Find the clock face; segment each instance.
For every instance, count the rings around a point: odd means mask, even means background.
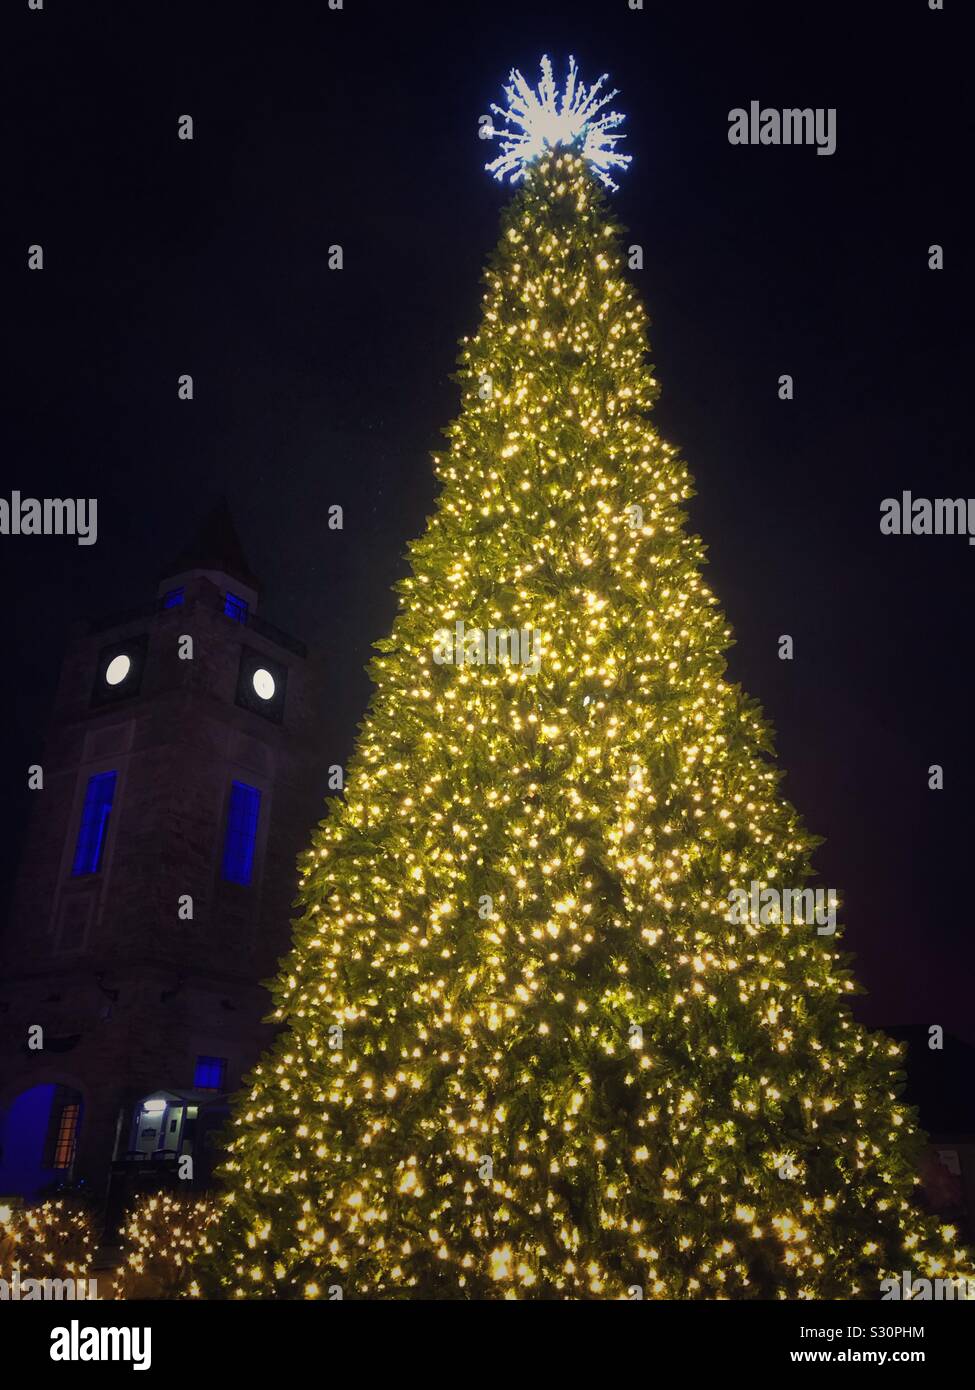
[[[276,688],[276,684],[273,676],[266,668],[260,667],[254,671],[252,678],[253,689],[260,698],[266,701],[273,698]]]
[[[238,674],[236,698],[236,704],[277,724],[283,721],[288,672],[287,666],[274,660],[264,653],[245,645],[241,649],[240,665]]]
[[[131,657],[126,653],[121,653],[110,660],[105,672],[105,681],[110,686],[118,686],[126,679],[131,669]]]
[[[114,643],[102,649],[98,656],[91,704],[97,706],[130,698],[139,694],[148,646],[148,634],[141,634]]]

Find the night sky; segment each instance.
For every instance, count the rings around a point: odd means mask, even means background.
[[[870,993],[856,1008],[868,1023],[938,1023],[973,1040],[972,600],[975,551],[962,537],[882,537],[879,502],[906,489],[926,497],[975,496],[968,426],[971,381],[962,269],[973,238],[959,211],[972,166],[961,2],[933,14],[924,0],[713,3],[597,1],[395,4],[168,0],[165,5],[48,0],[40,14],[9,0],[3,20],[8,116],[2,263],[15,368],[7,377],[0,495],[98,497],[98,545],[61,537],[0,537],[7,661],[0,749],[5,825],[0,880],[9,887],[27,807],[26,766],[39,758],[70,621],[150,600],[158,577],[220,494],[228,496],[251,565],[264,582],[263,615],[327,654],[330,687],[321,731],[328,762],[344,760],[365,707],[370,643],[388,633],[406,543],[422,531],[435,499],[430,454],[457,408],[456,341],[477,325],[481,273],[508,193],[482,170],[494,147],[477,139],[477,125],[514,64],[535,80],[539,55],[576,56],[587,80],[609,70],[634,160],[613,200],[646,262],[634,276],[650,313],[660,432],[683,452],[698,485],[690,520],[709,546],[709,578],[736,633],[729,674],[760,700],[776,728],[786,793],[825,843],[816,856],[822,883],[841,891],[847,946]],[[728,111],[751,102],[837,108],[837,151],[729,145]],[[27,271],[27,245],[44,244],[44,272]],[[929,244],[945,245],[945,271],[927,269]],[[927,789],[929,764],[945,765],[945,790]],[[177,400],[177,377],[194,375],[194,402]],[[779,374],[795,376],[796,400],[778,400]],[[777,659],[779,634],[795,638],[796,660]],[[177,118],[193,115],[195,140],[177,140]],[[345,269],[328,270],[327,247],[343,245]],[[327,510],[344,506],[345,530],[328,530]]]

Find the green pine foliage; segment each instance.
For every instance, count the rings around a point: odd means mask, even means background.
[[[899,1096],[899,1048],[853,1023],[846,1000],[856,987],[833,936],[773,912],[731,920],[734,891],[807,885],[815,842],[780,792],[768,724],[725,673],[730,630],[703,577],[704,545],[686,529],[689,472],[651,424],[657,386],[647,360],[646,317],[628,280],[617,226],[583,158],[564,148],[537,160],[504,215],[501,239],[488,267],[480,330],[460,348],[461,411],[436,462],[441,492],[426,533],[412,545],[395,624],[371,666],[375,689],[342,797],[332,803],[302,864],[300,921],[274,987],[280,1037],[251,1076],[237,1109],[225,1200],[199,1280],[211,1297],[874,1298],[886,1273],[940,1274],[965,1259],[914,1203],[919,1136]]]

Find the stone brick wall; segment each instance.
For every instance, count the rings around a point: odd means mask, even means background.
[[[52,1079],[80,1090],[85,1107],[75,1171],[97,1192],[104,1189],[121,1107],[154,1090],[192,1088],[195,1059],[202,1054],[228,1058],[228,1087],[235,1088],[270,1036],[261,1023],[270,1005],[262,985],[287,947],[297,879],[295,862],[322,810],[329,757],[321,726],[321,683],[317,664],[224,615],[222,591],[205,577],[187,582],[184,605],[74,636],[66,654],[44,759],[44,789],[36,793],[9,927],[0,942],[0,1111],[19,1091]],[[228,791],[234,777],[262,790],[254,883],[246,887],[221,880],[221,865]],[[100,873],[73,880],[71,863],[83,795],[90,775],[111,769],[119,773]],[[93,708],[90,701],[99,653],[112,643],[147,633],[150,639],[138,696]],[[242,643],[288,670],[284,722],[276,724],[234,703]],[[82,949],[64,950],[69,928],[88,912]],[[45,1049],[27,1050],[27,1029],[37,1023],[45,1030]],[[193,921],[178,919],[179,898],[188,893],[193,898]],[[194,660],[179,660],[177,639],[192,635]]]

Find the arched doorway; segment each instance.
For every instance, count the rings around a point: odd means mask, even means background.
[[[19,1093],[0,1113],[0,1195],[34,1197],[71,1180],[83,1114],[82,1094],[73,1087],[55,1082],[48,1082],[32,1086]]]

